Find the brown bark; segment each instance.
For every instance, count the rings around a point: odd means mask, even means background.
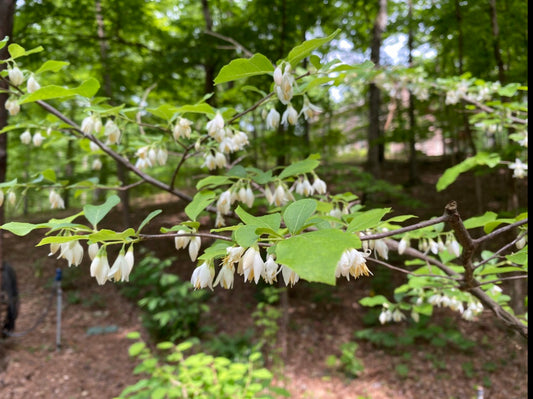
[[[408,116],[410,137],[409,138],[409,184],[415,184],[419,181],[417,170],[416,145],[416,131],[415,108],[414,98],[411,89],[409,92],[409,101]],[[409,56],[408,61],[411,68],[413,65],[413,43],[414,37],[413,28],[412,13],[413,7],[412,0],[408,0],[408,21],[409,25],[408,38],[408,44]]]
[[[15,5],[15,0],[0,0],[0,41],[7,36],[12,40]],[[7,147],[7,132],[0,135],[0,182],[4,182],[6,177],[8,156]],[[0,129],[3,129],[8,124],[8,113],[5,107],[5,103],[8,98],[8,94],[0,91]],[[3,244],[3,234],[0,230],[0,273],[1,271],[4,259]],[[9,56],[6,45],[0,52],[0,59],[7,59]],[[4,224],[4,219],[5,215],[3,206],[0,206],[0,225]],[[0,79],[0,89],[7,89],[7,83]],[[7,64],[0,64],[0,71],[6,68]],[[0,274],[0,284],[1,282],[1,273]]]
[[[380,165],[384,159],[384,148],[380,141],[382,137],[382,132],[380,126],[379,114],[381,102],[379,88],[372,82],[369,88],[369,117],[368,140],[368,152],[367,159],[370,170],[377,178],[380,174]],[[385,29],[387,21],[387,0],[379,0],[379,9],[374,23],[371,44],[371,61],[377,66],[379,66],[380,60],[380,51],[382,39],[382,35]]]
[[[493,47],[494,55],[496,62],[498,70],[498,77],[501,84],[503,85],[506,79],[505,76],[505,70],[503,60],[501,55],[501,51],[499,41],[499,27],[497,17],[496,0],[489,0],[490,9],[491,25],[493,37]]]
[[[95,0],[95,16],[97,24],[97,34],[99,39],[101,63],[102,63],[102,72],[104,83],[104,90],[105,94],[110,100],[112,102],[113,95],[111,79],[111,75],[109,70],[108,51],[108,43],[105,37],[104,21],[102,11],[101,0]],[[120,190],[118,194],[121,200],[121,211],[123,227],[126,228],[130,225],[131,218],[130,217],[131,210],[129,202],[129,194],[127,190]],[[121,185],[125,187],[128,183],[128,177],[127,172],[122,163],[116,161],[117,177]]]

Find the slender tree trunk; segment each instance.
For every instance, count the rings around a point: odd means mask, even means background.
[[[15,0],[0,0],[0,41],[7,36],[12,40],[15,6]],[[7,133],[0,134],[0,182],[5,182],[7,169],[8,152],[7,145]],[[3,129],[8,124],[8,113],[5,107],[5,103],[8,98],[8,94],[0,91],[0,129]],[[4,257],[3,232],[0,230],[0,286],[1,280]],[[0,51],[0,59],[7,59],[9,56],[6,44]],[[4,211],[5,206],[0,206],[0,226],[4,223],[5,214]],[[0,80],[0,89],[7,89],[7,84],[2,80]],[[3,62],[0,66],[0,71],[8,66]]]
[[[380,165],[384,159],[383,143],[380,143],[382,136],[380,125],[379,114],[381,102],[379,88],[372,82],[369,88],[369,117],[368,140],[368,154],[367,159],[369,168],[372,174],[376,177],[380,176]],[[379,9],[374,23],[371,44],[371,61],[377,66],[379,66],[380,60],[380,51],[382,39],[382,35],[385,29],[387,22],[387,0],[379,0]]]
[[[209,55],[206,55],[206,60],[203,66],[204,71],[205,75],[204,86],[204,94],[214,93],[206,102],[215,107],[216,103],[216,95],[214,81],[215,76],[216,72],[216,67]],[[213,22],[209,6],[208,0],[201,0],[202,10],[207,31],[213,31]]]
[[[494,55],[496,62],[498,70],[498,77],[501,84],[503,85],[506,81],[504,64],[502,59],[500,46],[499,39],[499,27],[497,17],[496,0],[489,0],[490,9],[491,25],[493,37],[493,47]]]
[[[409,184],[416,184],[419,179],[417,171],[416,142],[416,131],[415,108],[415,99],[411,90],[409,90],[409,106],[408,110],[409,130],[410,134],[409,139]],[[412,13],[413,7],[412,0],[408,0],[408,22],[409,24],[408,41],[409,59],[408,57],[409,66],[412,67],[413,63],[413,35],[414,37],[413,28]]]
[[[95,14],[97,25],[97,33],[99,40],[100,50],[100,54],[102,65],[102,72],[104,83],[104,91],[107,97],[109,97],[111,103],[113,98],[112,82],[109,69],[108,44],[105,38],[104,20],[103,18],[101,2],[100,0],[95,0]],[[125,228],[130,225],[131,217],[130,219],[131,210],[129,202],[129,194],[127,190],[120,190],[118,194],[121,200],[121,211],[123,227]],[[126,186],[128,183],[128,176],[127,171],[122,163],[116,161],[116,173],[121,186]]]

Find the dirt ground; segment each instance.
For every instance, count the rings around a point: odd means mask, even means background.
[[[436,323],[446,320],[477,345],[467,352],[451,346],[439,347],[423,342],[407,347],[404,352],[379,349],[366,341],[359,340],[357,355],[364,365],[364,370],[358,378],[349,378],[326,366],[328,355],[340,355],[339,345],[354,339],[353,333],[366,327],[363,316],[368,311],[357,302],[373,288],[370,279],[359,279],[354,282],[341,282],[334,290],[317,288],[303,282],[289,291],[289,321],[285,344],[284,368],[277,378],[278,384],[289,390],[293,398],[334,399],[362,399],[475,398],[478,385],[484,385],[484,399],[523,399],[528,395],[528,346],[525,340],[504,329],[490,312],[485,311],[476,322],[466,322],[456,314],[441,309],[433,316]],[[67,268],[65,262],[48,256],[48,248],[35,246],[41,237],[38,232],[20,238],[4,231],[7,259],[15,268],[18,276],[21,306],[15,334],[20,334],[0,341],[0,397],[7,399],[44,398],[72,398],[111,399],[140,378],[131,373],[136,363],[128,355],[128,347],[133,342],[125,337],[130,331],[138,331],[147,336],[141,325],[139,309],[120,294],[117,286],[110,283],[100,287],[90,276],[88,255],[78,268]],[[234,290],[228,291],[217,288],[209,300],[210,311],[204,315],[203,322],[214,327],[215,333],[238,334],[253,326],[252,313],[256,299],[254,286],[236,280]],[[422,184],[406,190],[436,206],[422,211],[437,217],[449,199],[456,199],[460,204],[472,204],[472,190],[462,190],[456,182],[456,192],[436,193],[434,189],[436,178],[425,167]],[[165,209],[158,221],[165,225],[171,225],[179,220],[176,203],[156,202],[147,207],[135,207],[135,218],[141,219],[154,209]],[[63,273],[63,299],[60,344],[57,348],[56,291],[53,284],[56,268],[61,268]],[[504,207],[503,198],[493,188],[498,183],[491,181],[484,191],[487,210]],[[148,245],[162,257],[176,254],[173,243],[159,240]],[[187,280],[194,266],[182,258],[173,267]],[[398,366],[407,366],[408,372],[404,374],[398,372]],[[527,204],[527,185],[520,190]],[[398,325],[384,326],[382,331],[398,329]],[[461,208],[468,213],[477,211],[470,206]],[[404,176],[395,166],[399,180]],[[43,322],[33,326],[43,316]]]

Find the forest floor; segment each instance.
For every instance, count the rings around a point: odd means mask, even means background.
[[[443,347],[421,339],[410,345],[387,349],[359,339],[356,355],[365,367],[357,378],[351,378],[328,366],[326,360],[331,355],[339,356],[341,344],[354,340],[354,332],[367,328],[364,315],[369,311],[357,302],[375,287],[369,277],[355,281],[341,282],[335,287],[317,286],[301,282],[288,291],[288,329],[280,338],[280,345],[286,348],[277,383],[289,390],[293,398],[334,399],[361,399],[476,398],[477,386],[483,386],[485,399],[520,399],[528,397],[528,341],[505,329],[490,311],[484,311],[477,322],[468,322],[450,311],[438,308],[431,322],[460,333],[476,345],[466,349],[447,341]],[[79,268],[66,268],[65,262],[48,256],[48,247],[34,247],[41,237],[39,231],[20,238],[4,231],[6,259],[15,268],[18,278],[21,305],[15,333],[22,334],[0,341],[0,397],[5,399],[60,398],[111,399],[140,378],[131,373],[137,362],[128,356],[128,348],[132,341],[125,336],[130,332],[139,331],[147,337],[140,320],[141,312],[135,304],[121,295],[118,286],[110,283],[100,286],[89,276],[87,255]],[[257,300],[257,287],[236,280],[234,290],[227,291],[217,288],[209,300],[210,311],[203,316],[203,323],[210,326],[215,334],[224,333],[235,336],[254,326],[252,316]],[[403,189],[406,193],[430,205],[422,210],[402,209],[400,211],[425,217],[440,215],[448,200],[457,200],[464,220],[477,214],[473,176],[464,176],[442,193],[436,193],[434,186],[443,165],[429,163],[420,167],[421,184]],[[169,227],[181,220],[180,205],[161,198],[152,201],[149,206],[134,206],[134,220],[141,220],[153,209],[165,210],[156,220]],[[484,211],[505,209],[502,181],[483,178],[482,182]],[[60,349],[56,348],[56,292],[52,286],[57,267],[63,270],[63,300]],[[172,242],[156,241],[148,244],[158,257],[177,256]],[[387,178],[400,185],[407,177],[407,167],[395,163],[387,168]],[[184,257],[173,266],[182,279],[189,279],[194,265]],[[401,332],[408,322],[376,327],[379,332]],[[522,204],[527,205],[527,182],[519,191]],[[45,311],[43,322],[31,329]]]

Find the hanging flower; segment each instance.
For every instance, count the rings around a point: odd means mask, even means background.
[[[22,72],[18,67],[15,67],[8,69],[8,73],[9,79],[12,84],[16,86],[18,86],[22,84],[24,80],[24,77]]]
[[[278,128],[280,121],[280,115],[278,111],[274,108],[271,108],[266,118],[266,125],[267,129],[275,130]]]
[[[405,237],[402,237],[398,245],[398,252],[401,256],[405,251],[406,249],[410,247],[410,241],[408,236],[403,236]]]
[[[227,289],[231,289],[233,288],[234,278],[234,266],[230,264],[223,264],[223,265],[214,283],[214,287],[220,284],[223,288]]]
[[[51,205],[51,209],[64,209],[65,207],[64,201],[60,194],[58,194],[55,190],[51,190],[49,194],[49,201]]]
[[[307,97],[304,97],[304,104],[302,110],[301,110],[299,115],[304,115],[305,119],[306,120],[307,120],[322,112],[321,108],[311,103]]]
[[[291,269],[289,267],[285,265],[281,265],[281,270],[284,282],[286,286],[290,286],[293,287],[299,280],[299,278],[298,274]]]
[[[118,144],[120,140],[121,134],[120,130],[116,124],[111,120],[107,120],[107,121],[104,127],[104,134],[107,138],[107,144]]]
[[[292,105],[293,104],[288,104],[288,105],[282,116],[282,118],[281,123],[285,125],[289,124],[292,125],[296,125],[298,118],[298,114],[297,112]]]
[[[99,251],[100,248],[98,243],[93,243],[88,246],[88,253],[91,260],[91,261],[94,260],[94,259]]]
[[[44,137],[42,136],[40,132],[36,132],[38,133],[35,133],[32,139],[33,144],[35,147],[39,147],[42,143],[44,141]]]
[[[33,75],[31,75],[27,82],[27,91],[30,93],[32,93],[40,89],[40,85]]]
[[[129,281],[129,276],[133,266],[133,262],[127,260],[123,249],[122,248],[115,261],[111,267],[108,273],[108,278],[114,280],[115,282],[118,281],[124,282],[125,281]]]
[[[20,139],[22,143],[27,145],[31,143],[32,139],[31,133],[27,130],[20,135]]]
[[[356,278],[360,277],[362,275],[368,276],[372,274],[366,265],[366,258],[370,252],[362,253],[353,248],[344,251],[337,265],[335,275],[337,278],[341,276],[346,277],[349,282],[350,275]]]
[[[321,195],[322,195],[326,194],[327,190],[327,188],[326,183],[317,176],[315,176],[312,187],[315,192]]]
[[[90,273],[91,277],[95,277],[99,285],[104,285],[106,281],[107,281],[109,277],[109,273],[110,269],[105,248],[106,247],[102,247],[102,248],[98,253],[91,263],[90,268]]]
[[[191,284],[197,289],[208,287],[213,291],[214,270],[205,262],[194,269],[191,279]]]
[[[186,248],[190,241],[190,236],[184,235],[189,233],[185,230],[179,230],[176,237],[175,238],[175,246],[177,250],[179,250],[183,248]]]
[[[13,116],[17,115],[20,111],[20,106],[19,102],[15,99],[13,99],[9,98],[5,103],[5,107],[11,116]]]
[[[509,164],[509,168],[513,170],[513,177],[516,178],[522,178],[527,177],[527,172],[528,166],[527,164],[522,162],[520,159],[516,158],[514,163]]]
[[[199,250],[201,246],[201,237],[197,236],[193,236],[195,237],[191,237],[189,245],[189,253],[190,257],[193,262],[196,260]]]
[[[103,166],[101,160],[99,158],[95,158],[93,161],[91,166],[92,170],[101,170],[102,166]]]
[[[266,261],[264,265],[262,277],[267,283],[272,284],[277,281],[277,275],[279,271],[279,265],[275,262],[274,257],[270,254],[269,254]]]
[[[173,136],[175,140],[177,140],[183,137],[189,139],[191,135],[191,127],[192,121],[189,120],[185,118],[180,117],[177,124],[174,126],[173,131]]]

